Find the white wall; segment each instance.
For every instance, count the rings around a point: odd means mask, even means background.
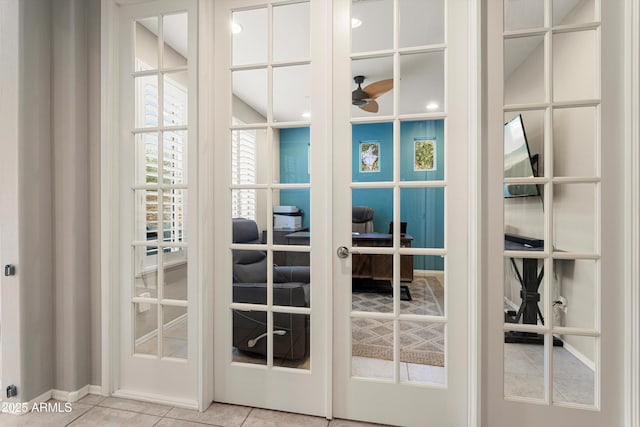
[[[595,109],[567,109],[555,111],[553,129],[554,147],[553,160],[554,176],[595,176],[596,143]],[[594,252],[595,220],[595,199],[592,185],[555,185],[554,190],[554,247],[558,250],[585,252]],[[554,74],[555,96],[563,99],[574,98],[590,99],[595,97],[592,88],[595,76],[595,52],[593,40],[588,38],[588,32],[577,36],[561,37],[554,40],[554,57],[557,68]],[[594,268],[583,261],[563,261],[556,264],[559,274],[553,278],[554,294],[558,293],[568,299],[568,310],[562,320],[567,326],[588,327],[593,326],[594,308]],[[510,102],[523,103],[541,99],[539,94],[544,92],[542,76],[536,71],[542,69],[543,45],[538,45],[530,55],[505,81],[505,99]],[[524,198],[520,199],[505,199],[505,232],[533,237],[544,238],[543,204],[540,198]],[[522,115],[532,154],[540,154],[540,171],[544,173],[544,116],[539,112],[527,112]],[[593,341],[575,337],[563,337],[565,341],[590,360],[594,360]],[[520,287],[509,269],[505,269],[505,296],[516,304],[520,304]],[[578,20],[589,13],[588,2],[583,1],[565,18],[565,22]],[[505,116],[505,122],[514,115]]]

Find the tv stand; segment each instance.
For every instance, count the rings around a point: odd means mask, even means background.
[[[539,288],[544,274],[544,266],[538,274],[538,258],[522,258],[522,273],[518,268],[513,257],[510,260],[521,287],[520,293],[521,299],[521,304],[517,312],[510,311],[504,312],[505,323],[519,323],[536,325],[539,318],[544,326],[544,318],[538,304],[540,300]],[[540,251],[544,250],[544,240],[509,234],[505,234],[505,250]],[[509,331],[505,333],[504,343],[544,344],[544,335],[530,332]],[[563,341],[553,336],[553,346],[563,346]]]

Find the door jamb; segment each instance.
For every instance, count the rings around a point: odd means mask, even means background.
[[[628,382],[625,386],[626,408],[626,424],[633,427],[640,427],[640,407],[633,402],[640,402],[640,147],[640,124],[638,120],[640,116],[640,6],[634,0],[626,0],[625,5],[625,14],[627,18],[625,36],[625,84],[626,88],[625,111],[626,127],[625,131],[626,171],[628,185],[625,192],[626,213],[624,228],[630,232],[626,234],[625,245],[625,302],[625,371]]]
[[[115,303],[118,299],[118,292],[111,285],[118,272],[118,257],[112,257],[116,252],[117,239],[113,238],[113,230],[119,229],[119,199],[116,193],[115,180],[117,176],[117,146],[114,142],[118,131],[117,106],[118,97],[117,92],[111,89],[119,87],[117,44],[118,6],[116,0],[101,0],[101,122],[100,127],[101,131],[101,185],[101,234],[100,239],[101,259],[101,390],[103,395],[109,396],[115,388],[115,375],[119,348],[114,331],[118,326]]]
[[[469,426],[481,426],[482,388],[482,318],[483,314],[481,292],[483,281],[482,245],[483,225],[482,194],[483,172],[483,159],[481,150],[483,102],[482,43],[483,20],[481,0],[469,1],[468,65],[469,69],[468,98],[468,133],[469,154],[468,163],[468,236],[468,304],[468,314],[467,337],[469,352],[467,388],[467,414]]]

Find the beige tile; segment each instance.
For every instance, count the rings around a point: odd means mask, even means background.
[[[93,394],[88,394],[78,401],[81,403],[91,405],[96,405],[106,399],[106,397],[104,396]]]
[[[377,424],[355,421],[338,419],[334,419],[329,422],[329,427],[375,427],[388,426],[383,424]]]
[[[29,413],[22,415],[0,414],[0,426],[4,427],[33,426],[38,427],[43,426],[50,427],[64,426],[81,416],[93,407],[92,406],[76,402],[71,404],[70,411],[64,402],[50,401],[46,403],[50,404],[47,408],[41,407]],[[57,403],[57,405],[51,405],[53,403]]]
[[[113,426],[124,427],[128,426],[143,427],[152,427],[161,419],[160,417],[124,410],[95,406],[83,415],[69,425],[74,427],[89,426]]]
[[[163,405],[152,403],[120,398],[114,397],[108,397],[98,404],[99,406],[116,409],[131,411],[151,415],[160,416],[160,417],[165,415],[170,411],[171,407]]]
[[[188,421],[176,419],[168,418],[162,418],[154,427],[200,427],[209,426],[212,424],[205,424]]]
[[[240,426],[246,418],[252,408],[241,406],[218,403],[214,403],[204,412],[200,412],[193,410],[178,408],[173,408],[165,417],[201,423],[210,424],[225,427]]]
[[[253,409],[242,426],[243,427],[297,427],[301,426],[322,427],[328,426],[328,420],[323,418],[310,416],[277,411],[273,411],[261,409]]]

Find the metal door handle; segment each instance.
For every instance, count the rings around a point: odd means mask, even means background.
[[[350,252],[348,248],[344,246],[340,246],[337,250],[336,252],[338,257],[341,258],[346,258],[348,257]]]

